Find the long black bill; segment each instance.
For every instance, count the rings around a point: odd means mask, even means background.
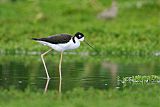
[[[95,49],[95,48],[90,45],[85,39],[84,41],[85,43],[92,48]]]

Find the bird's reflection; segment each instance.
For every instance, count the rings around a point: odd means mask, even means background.
[[[45,93],[47,92],[50,80],[51,79],[47,79],[46,82],[44,90],[44,94]],[[58,90],[59,94],[61,94],[62,86],[61,87],[62,79],[59,79],[59,86]]]

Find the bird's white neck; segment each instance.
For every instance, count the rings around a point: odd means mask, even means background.
[[[79,39],[78,38],[74,36],[72,39],[72,40],[74,44],[79,43],[80,43]]]

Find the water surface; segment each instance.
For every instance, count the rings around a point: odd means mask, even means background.
[[[78,87],[89,88],[91,87],[103,90],[106,89],[112,88],[116,88],[120,87],[117,82],[117,78],[118,76],[122,77],[140,75],[160,75],[160,67],[159,63],[160,63],[159,57],[152,57],[154,58],[146,57],[140,57],[128,56],[130,57],[110,56],[106,55],[100,57],[95,55],[87,56],[89,55],[78,55],[74,54],[70,55],[64,54],[62,66],[62,76],[61,87],[62,91],[66,91],[71,90]],[[47,89],[50,90],[58,90],[60,81],[59,82],[58,66],[59,60],[59,56],[60,55],[56,54],[54,55],[50,55],[46,57],[45,58],[46,63],[51,79],[52,80],[48,81],[47,81],[46,77],[44,68],[39,55],[1,55],[0,60],[0,88],[4,89],[8,89],[12,87],[21,90],[29,89],[34,91],[43,90],[44,90],[45,87],[47,82],[48,82],[48,86]]]

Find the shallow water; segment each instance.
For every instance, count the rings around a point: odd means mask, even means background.
[[[39,55],[26,55],[28,56],[20,55],[1,55],[0,60],[0,88],[4,89],[8,89],[11,87],[21,90],[29,89],[34,91],[43,90],[45,89],[45,87],[49,90],[59,90],[59,87],[64,92],[78,87],[89,88],[91,87],[99,89],[117,88],[121,87],[118,85],[117,78],[118,76],[122,77],[138,75],[160,75],[160,64],[159,57],[153,58],[150,59],[149,57],[145,58],[141,57],[127,57],[111,56],[113,57],[105,56],[98,57],[96,56],[84,56],[86,55],[79,56],[75,55],[77,54],[71,55],[69,55],[65,54],[62,65],[62,81],[59,81],[58,67],[59,59],[58,61],[59,56],[57,55],[45,57],[46,64],[51,78],[51,80],[47,81],[44,68]],[[95,60],[98,58],[100,60]],[[48,87],[47,85],[46,87],[47,83],[48,82]],[[61,87],[58,86],[60,86],[61,83]]]

